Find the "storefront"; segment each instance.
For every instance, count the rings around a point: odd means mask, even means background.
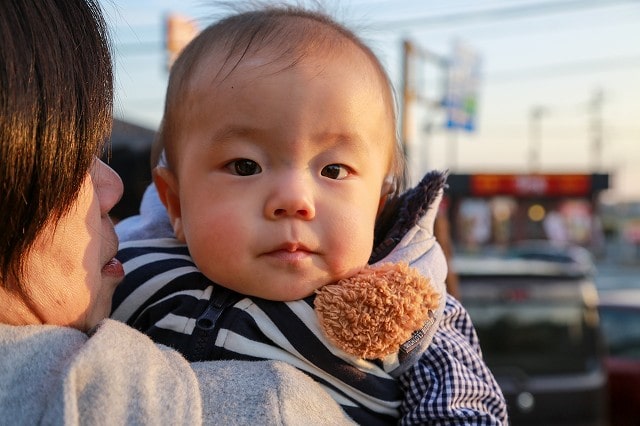
[[[605,174],[451,174],[448,179],[449,186],[444,206],[450,221],[454,243],[460,250],[471,251],[487,246],[505,247],[519,241],[544,239],[559,242],[567,242],[587,246],[597,244],[601,236],[597,214],[597,201],[599,193],[609,188],[609,176]]]

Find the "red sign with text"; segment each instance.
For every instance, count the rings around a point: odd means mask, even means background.
[[[519,174],[477,174],[471,176],[471,193],[475,196],[510,195],[517,196],[586,196],[590,195],[592,188],[591,175],[579,174],[562,175],[548,174],[518,175]]]

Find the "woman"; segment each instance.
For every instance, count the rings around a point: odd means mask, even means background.
[[[305,423],[346,422],[338,406],[309,378],[280,363],[204,363],[189,365],[176,351],[152,343],[147,337],[115,321],[103,319],[109,314],[113,292],[123,276],[122,265],[114,258],[118,244],[108,213],[122,195],[122,183],[116,173],[98,159],[111,127],[112,101],[112,68],[105,24],[96,0],[12,0],[0,2],[0,185],[2,196],[0,206],[0,402],[3,418],[17,424],[136,424],[140,423],[197,424],[201,422],[238,423],[286,423],[305,418]]]

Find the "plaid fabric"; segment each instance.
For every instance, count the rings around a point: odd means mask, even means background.
[[[440,327],[436,332],[430,345],[416,364],[399,379],[404,396],[401,408],[401,425],[507,425],[507,410],[503,395],[492,374],[483,361],[474,327],[465,309],[455,298],[448,296]]]

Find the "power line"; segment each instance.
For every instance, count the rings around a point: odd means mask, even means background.
[[[443,15],[416,17],[385,21],[372,25],[373,29],[395,30],[408,27],[420,26],[424,29],[431,29],[436,27],[449,26],[453,24],[461,24],[480,21],[491,21],[511,19],[523,17],[530,18],[535,16],[564,13],[570,13],[582,10],[604,7],[609,7],[618,4],[640,4],[639,0],[610,0],[606,1],[598,0],[572,0],[574,1],[539,3],[530,5],[480,10],[469,12],[455,13]]]
[[[506,83],[514,80],[531,79],[540,79],[560,77],[579,74],[593,74],[597,72],[610,71],[614,71],[623,69],[640,67],[640,55],[636,56],[625,56],[605,58],[590,59],[586,60],[555,64],[533,68],[517,69],[487,73],[485,80],[495,84]]]
[[[471,22],[505,20],[523,17],[527,18],[544,15],[579,12],[583,10],[614,6],[618,4],[627,4],[640,5],[640,0],[573,0],[562,2],[557,1],[537,3],[521,6],[474,10],[470,12],[453,13],[401,19],[373,22],[369,29],[393,31],[405,28],[419,26],[423,29],[432,29],[437,27],[450,26],[457,23],[462,24]],[[115,44],[118,50],[122,55],[136,54],[149,49],[163,49],[165,43],[161,40],[153,41],[121,43]]]

